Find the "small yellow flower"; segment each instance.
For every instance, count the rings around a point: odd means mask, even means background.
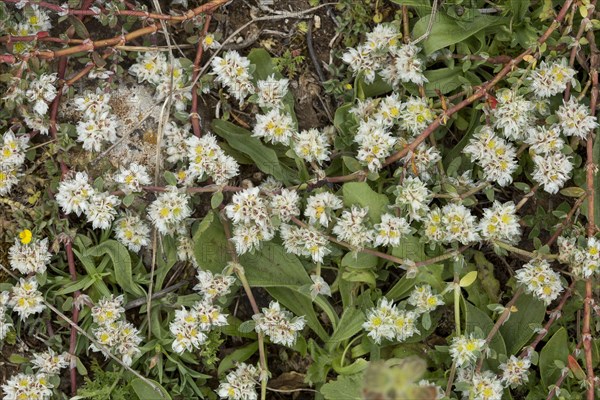
[[[28,244],[31,242],[32,238],[32,233],[30,230],[26,229],[25,229],[19,233],[19,238],[22,244]]]

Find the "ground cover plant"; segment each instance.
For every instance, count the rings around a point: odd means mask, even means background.
[[[599,395],[598,274],[600,262],[597,128],[599,53],[595,33],[600,27],[595,0],[342,0],[330,3],[317,0],[235,0],[69,1],[0,0],[0,386],[4,399],[513,399],[593,399]]]

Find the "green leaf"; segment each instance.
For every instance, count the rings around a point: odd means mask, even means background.
[[[140,400],[158,400],[160,399],[171,400],[171,397],[167,391],[158,382],[148,379],[146,379],[156,386],[154,388],[147,382],[138,378],[134,378],[130,384],[136,394]]]
[[[534,332],[531,327],[532,324],[539,324],[544,320],[546,309],[544,303],[528,294],[522,294],[516,302],[515,305],[518,311],[511,313],[510,318],[500,327],[500,331],[505,341],[508,353],[508,355],[516,355],[524,345],[526,345],[533,336]]]
[[[281,164],[275,151],[265,145],[257,138],[252,136],[251,132],[227,121],[216,119],[212,121],[212,126],[217,135],[225,139],[231,147],[249,156],[256,164],[259,169],[266,174],[271,175],[288,186],[294,178],[293,170]]]
[[[363,373],[360,374],[339,376],[336,380],[328,382],[322,386],[320,391],[325,400],[361,400],[363,399],[361,391],[362,391]]]
[[[481,31],[487,29],[506,23],[507,18],[485,15],[475,15],[469,22],[461,21],[459,22],[442,13],[438,13],[432,27],[430,34],[427,39],[422,42],[425,54],[428,55],[436,51],[457,43],[462,42]],[[412,36],[416,38],[421,37],[426,31],[431,15],[427,15],[419,20],[414,27]]]
[[[366,84],[363,78],[361,73],[356,78],[354,87],[355,91],[355,95],[358,99],[362,99],[374,97],[382,95],[392,91],[394,89],[378,75],[376,75],[375,79],[371,84]]]
[[[582,196],[586,193],[585,189],[578,187],[569,187],[561,190],[560,189],[560,194],[564,196],[578,198]]]
[[[211,198],[211,208],[214,209],[218,208],[221,204],[223,201],[224,196],[222,191],[218,191],[213,194]]]
[[[477,278],[478,271],[472,271],[468,273],[464,276],[464,277],[460,279],[459,285],[464,288],[469,286],[474,283]]]
[[[70,15],[69,14],[68,19],[69,23],[73,26],[74,29],[76,34],[82,39],[87,39],[91,36],[90,35],[84,23],[78,18],[74,16]]]
[[[543,348],[540,353],[539,365],[542,382],[545,387],[555,383],[561,374],[561,370],[556,366],[555,361],[559,359],[565,366],[567,363],[567,358],[569,354],[568,339],[567,331],[562,326],[550,339]]]
[[[423,261],[426,257],[424,249],[424,245],[419,238],[411,235],[402,237],[398,246],[392,248],[392,255],[399,258],[406,259],[417,262],[419,261]]]
[[[349,207],[354,204],[356,204],[362,207],[368,207],[368,211],[371,222],[376,223],[380,221],[381,215],[390,201],[386,195],[377,193],[365,182],[350,182],[344,184],[342,189],[345,207]]]
[[[135,195],[133,194],[128,194],[130,195],[126,195],[123,199],[122,202],[124,206],[128,207],[132,204],[135,199]]]
[[[510,0],[510,7],[515,19],[515,23],[521,22],[525,17],[527,13],[530,4],[530,0]]]
[[[477,328],[481,329],[486,336],[489,333],[493,327],[494,323],[487,314],[467,301],[463,299],[463,303],[465,312],[465,320],[466,324],[465,329],[466,332],[473,332]],[[506,345],[500,332],[497,332],[491,341],[489,347],[499,354],[506,354]],[[497,360],[487,358],[484,364],[488,363],[492,368],[496,368],[499,363]]]
[[[239,348],[223,358],[219,365],[217,372],[217,375],[220,376],[226,371],[234,367],[236,363],[240,363],[245,361],[253,355],[258,349],[258,342],[253,342],[243,347]]]
[[[141,287],[133,281],[131,257],[126,247],[117,241],[110,239],[86,251],[87,255],[94,257],[99,257],[104,255],[108,255],[112,262],[116,282],[127,292],[139,296],[144,296],[145,294]]]
[[[230,259],[227,246],[227,240],[222,226],[218,216],[214,211],[210,211],[205,217],[195,230],[193,237],[194,255],[198,264],[203,268],[207,269],[214,273],[220,273],[224,268],[226,264]]]
[[[344,255],[341,261],[341,265],[344,267],[348,267],[358,269],[368,269],[372,268],[376,266],[378,262],[378,257],[369,254],[363,253],[357,253],[349,252]]]
[[[337,345],[338,343],[350,338],[362,330],[362,325],[365,320],[365,315],[359,308],[351,307],[345,310],[342,315],[337,328],[330,337],[328,344]]]
[[[300,291],[300,286],[313,284],[303,265],[295,255],[287,253],[283,247],[271,242],[263,243],[262,248],[252,254],[246,253],[240,257],[240,263],[244,268],[247,279],[250,286],[264,288],[285,307],[298,316],[305,316],[308,325],[323,341],[329,336],[322,326],[314,309],[310,296]]]

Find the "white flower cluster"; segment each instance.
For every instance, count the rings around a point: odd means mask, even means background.
[[[514,387],[528,382],[528,376],[529,370],[531,366],[531,361],[527,358],[519,358],[511,354],[511,357],[505,362],[500,365],[499,369],[503,371],[502,374],[502,380],[505,385]]]
[[[172,60],[168,60],[166,55],[161,52],[140,52],[135,63],[129,69],[129,73],[137,77],[138,82],[148,82],[154,86],[156,90],[154,97],[157,102],[163,101],[172,95],[173,104],[176,110],[181,111],[185,110],[187,102],[191,100],[191,91],[185,89],[189,82],[189,74],[186,67],[184,67],[184,59],[176,58]]]
[[[407,303],[415,307],[415,311],[419,314],[428,313],[434,310],[439,306],[444,305],[441,295],[434,293],[430,285],[420,285],[415,287],[408,298]]]
[[[472,215],[470,209],[460,204],[451,203],[444,206],[441,210],[438,208],[433,209],[425,218],[424,224],[425,234],[428,240],[435,242],[449,243],[454,242],[465,244],[471,243],[480,240],[480,236],[477,228],[476,217]]]
[[[13,186],[19,182],[18,177],[18,173],[25,161],[25,152],[29,145],[29,136],[17,136],[9,129],[1,136],[0,145],[0,197],[10,193]]]
[[[3,341],[6,337],[9,331],[13,326],[12,318],[7,314],[9,305],[10,296],[8,292],[4,291],[5,292],[0,292],[0,341]]]
[[[81,114],[82,118],[77,124],[76,131],[78,136],[77,141],[82,143],[82,148],[88,151],[99,152],[105,142],[114,143],[117,139],[118,120],[112,111],[112,108],[109,103],[110,97],[109,93],[104,93],[102,89],[97,88],[95,92],[87,91],[82,95],[74,98],[74,103],[75,107]]]
[[[463,392],[463,398],[465,398],[476,400],[502,400],[503,397],[504,387],[501,380],[491,371],[485,371],[481,373],[478,372],[474,373],[467,387]]]
[[[329,240],[314,227],[306,228],[284,224],[280,225],[280,234],[285,248],[288,253],[309,257],[311,257],[314,263],[323,262],[323,257],[331,253],[331,251],[328,247]]]
[[[18,36],[29,36],[38,34],[40,32],[48,32],[52,27],[49,15],[36,4],[29,4],[23,9],[22,16],[19,22],[8,27],[8,30],[11,35]],[[35,46],[35,42],[17,42],[13,44],[13,52],[20,54],[25,53]]]
[[[400,101],[399,95],[395,93],[384,98],[360,100],[350,111],[358,120],[358,126],[354,141],[359,145],[357,158],[360,162],[368,167],[370,171],[376,172],[382,168],[384,160],[390,155],[398,143],[398,138],[390,132],[395,128],[399,128],[400,132],[404,132],[410,137],[418,134],[434,120],[435,114],[425,99],[410,97],[404,102]]]
[[[189,196],[185,193],[180,193],[176,187],[168,186],[165,192],[160,193],[154,201],[150,205],[148,211],[148,217],[160,233],[164,235],[174,233],[180,225],[182,221],[191,216],[192,212],[188,204],[189,200]]]
[[[272,301],[267,308],[263,308],[261,313],[253,315],[253,319],[255,323],[255,332],[264,334],[270,338],[271,342],[288,346],[293,346],[297,340],[298,332],[302,331],[306,322],[303,316],[299,317],[295,317],[292,313],[282,308],[277,301]]]
[[[221,382],[217,390],[217,394],[221,399],[234,400],[257,400],[258,395],[255,389],[256,383],[259,377],[259,371],[255,366],[242,363],[240,363],[237,368],[226,375],[225,381]]]
[[[374,231],[368,227],[368,208],[363,208],[352,205],[351,210],[344,210],[338,220],[332,231],[337,236],[339,240],[348,242],[351,247],[357,251],[361,250],[373,241]]]
[[[63,180],[59,185],[56,200],[63,211],[67,214],[74,213],[79,216],[84,213],[94,229],[109,229],[117,213],[117,207],[120,205],[121,201],[118,197],[107,192],[102,192],[98,193],[88,182],[89,178],[86,172],[77,172],[75,175]]]
[[[115,238],[130,250],[137,253],[141,248],[150,245],[150,228],[138,215],[128,212],[126,214],[121,216],[118,220],[115,221],[114,228]]]
[[[535,294],[536,297],[543,301],[547,305],[557,298],[564,289],[560,280],[560,275],[556,272],[552,270],[549,264],[546,260],[532,260],[516,272],[516,280],[526,288],[526,292]]]
[[[34,240],[25,240],[16,238],[14,243],[9,250],[9,264],[12,269],[18,271],[23,275],[42,273],[46,272],[46,267],[50,262],[52,256],[48,249],[48,239]]]
[[[562,236],[558,238],[559,254],[559,261],[570,266],[574,274],[585,279],[589,278],[600,271],[600,241],[593,237],[587,238],[586,249],[577,245],[576,238],[567,238]]]
[[[416,322],[420,314],[416,311],[408,311],[400,309],[390,301],[383,297],[380,300],[377,306],[368,311],[366,321],[362,326],[368,333],[367,335],[377,344],[381,343],[381,339],[392,340],[402,342],[416,334],[420,333],[416,326]]]
[[[564,57],[560,62],[555,62],[547,63],[546,61],[542,61],[537,69],[533,71],[529,79],[531,82],[531,88],[535,96],[539,98],[544,98],[551,97],[557,94],[564,92],[568,84],[575,85],[576,82],[574,78],[576,71],[567,65],[567,61]]]
[[[567,136],[575,136],[583,140],[587,139],[589,132],[595,130],[598,126],[596,117],[590,114],[590,109],[584,105],[579,103],[573,96],[567,101],[563,100],[563,104],[556,112],[562,132]]]
[[[232,50],[225,53],[223,57],[215,57],[211,64],[213,71],[217,81],[229,89],[229,93],[232,95],[242,104],[249,95],[254,94],[256,90],[251,80],[250,69],[250,60],[240,55],[237,51]]]
[[[25,320],[28,316],[42,312],[46,307],[44,303],[44,299],[42,294],[38,289],[38,283],[34,276],[29,278],[21,278],[18,283],[13,286],[10,297],[7,303],[13,310],[18,313],[22,320]],[[3,291],[3,299],[5,295]]]
[[[485,339],[477,338],[473,333],[468,335],[461,335],[453,337],[452,340],[449,351],[453,361],[457,367],[463,368],[472,365],[477,359],[487,348]]]
[[[484,210],[483,215],[479,223],[479,230],[483,239],[491,241],[498,240],[504,241],[508,243],[516,243],[520,239],[521,231],[518,218],[516,214],[516,209],[513,202],[508,202],[503,204],[495,200],[492,207]]]
[[[424,67],[422,61],[418,58],[419,48],[411,44],[401,45],[398,40],[400,35],[394,25],[376,25],[372,32],[367,33],[365,41],[355,48],[349,48],[342,58],[349,66],[355,76],[362,72],[366,83],[373,83],[377,73],[392,86],[397,87],[401,83],[406,83],[410,82],[421,85],[428,81],[423,74]]]
[[[40,116],[44,116],[48,111],[48,103],[56,98],[57,92],[55,85],[57,78],[57,73],[52,74],[42,74],[31,81],[25,95],[29,103],[33,105],[33,111]]]
[[[118,184],[120,189],[127,194],[134,192],[139,192],[142,190],[142,186],[151,184],[151,180],[146,167],[133,161],[128,167],[122,166],[120,167],[118,173],[114,176],[114,181]]]
[[[403,211],[407,213],[407,215],[411,221],[421,221],[429,211],[429,204],[432,199],[432,192],[427,188],[426,184],[417,177],[408,177],[403,180],[401,185],[396,186],[395,192],[396,196],[395,204]]]
[[[276,233],[271,221],[267,202],[261,195],[259,187],[254,187],[234,194],[233,198],[230,204],[225,207],[226,216],[233,222],[233,236],[231,240],[234,242],[237,253],[240,255],[258,248],[263,240],[267,241],[272,239]]]
[[[515,94],[511,89],[502,89],[497,94],[497,98],[498,102],[495,109],[491,110],[494,118],[494,128],[501,130],[505,138],[509,140],[523,140],[528,130],[533,123],[533,104],[522,96]]]
[[[510,142],[494,134],[490,127],[485,126],[477,133],[473,137],[463,151],[474,161],[480,165],[483,171],[485,179],[488,181],[497,183],[501,186],[505,186],[513,182],[512,174],[516,171],[518,166],[516,156],[516,149]]]
[[[93,329],[93,333],[98,343],[104,346],[122,360],[125,365],[131,365],[134,357],[141,353],[139,346],[142,341],[139,331],[134,325],[124,319],[123,296],[111,297],[101,299],[91,310],[93,320],[96,325]],[[101,352],[107,357],[110,356],[93,343],[89,346],[92,351]]]
[[[418,177],[424,181],[430,181],[432,177],[431,171],[433,170],[437,162],[441,160],[441,155],[439,151],[436,147],[426,145],[425,143],[421,143],[414,151],[408,151],[407,155],[402,160],[406,172],[410,175]],[[407,147],[409,143],[406,139],[402,138],[398,141],[401,148]]]
[[[70,356],[68,353],[56,354],[53,350],[49,348],[48,350],[41,353],[35,353],[31,361],[33,368],[38,369],[42,373],[50,375],[56,375],[60,374],[61,369],[67,368],[69,365]]]
[[[202,295],[203,299],[197,302],[188,310],[183,306],[182,309],[175,312],[175,318],[170,324],[170,331],[174,338],[172,346],[173,350],[179,353],[186,351],[191,351],[195,348],[199,348],[208,338],[207,333],[215,327],[227,325],[227,315],[222,313],[221,308],[213,304],[215,300],[229,293],[232,285],[235,283],[235,279],[232,275],[216,274],[206,270],[199,270],[197,275],[198,283],[193,289],[197,291]]]
[[[8,400],[21,400],[26,399],[49,400],[52,396],[52,391],[53,385],[48,380],[48,376],[43,373],[32,374],[18,373],[7,380],[5,384],[2,385],[2,389],[4,393],[3,399]]]
[[[185,141],[185,146],[187,149],[187,153],[189,160],[189,167],[186,174],[191,179],[196,179],[200,180],[210,176],[217,185],[224,185],[232,178],[238,175],[239,166],[233,157],[226,155],[217,142],[215,137],[211,134],[206,134],[200,138],[193,136],[189,136]]]

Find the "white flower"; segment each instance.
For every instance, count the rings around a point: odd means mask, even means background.
[[[114,225],[115,238],[133,252],[138,252],[141,248],[150,245],[150,229],[147,224],[140,219],[140,217],[134,214],[127,213],[116,221]]]
[[[101,325],[93,330],[94,335],[99,344],[103,345],[116,356],[121,358],[121,361],[126,365],[131,365],[134,357],[138,356],[141,352],[139,346],[142,340],[138,329],[128,322],[123,320],[118,321],[105,325]],[[105,351],[93,344],[89,346],[91,350],[97,352],[101,351],[107,358],[108,356]]]
[[[257,186],[234,194],[231,203],[225,207],[225,211],[228,218],[235,224],[246,224],[244,225],[255,224],[261,226],[266,226],[270,225],[270,220],[266,202],[260,195],[260,190]]]
[[[258,114],[256,124],[253,130],[253,136],[264,138],[265,142],[278,143],[288,145],[290,140],[295,134],[295,125],[293,120],[287,112],[274,108],[264,115]]]
[[[311,224],[319,224],[325,227],[328,227],[330,221],[334,210],[342,208],[343,204],[342,200],[337,196],[328,192],[323,192],[310,196],[307,200],[307,204],[304,215],[309,218]]]
[[[515,387],[523,384],[528,382],[529,367],[531,367],[531,363],[529,359],[525,358],[518,358],[513,355],[504,363],[500,364],[499,369],[503,370],[502,376],[502,380],[505,385]]]
[[[115,177],[115,182],[118,183],[120,188],[126,193],[137,192],[141,191],[141,187],[144,185],[148,185],[151,183],[151,179],[147,171],[146,167],[134,162],[127,167],[121,167],[118,173]]]
[[[45,115],[48,110],[48,102],[51,102],[56,97],[57,93],[55,85],[57,78],[57,73],[51,74],[42,74],[31,82],[28,89],[25,94],[29,102],[33,104],[33,110],[40,115]]]
[[[533,294],[548,305],[559,296],[564,289],[560,280],[560,276],[557,272],[553,271],[547,261],[543,260],[532,260],[517,271],[516,276],[517,282],[525,286],[526,292]]]
[[[31,27],[31,33],[37,33],[41,31],[49,31],[52,27],[49,16],[46,12],[39,8],[39,6],[34,4],[30,4],[30,6],[24,11],[24,15],[26,19],[26,23]]]
[[[426,145],[425,143],[421,143],[414,151],[408,151],[407,155],[403,158],[403,161],[406,172],[411,175],[420,177],[423,181],[429,181],[432,177],[430,171],[434,169],[437,162],[441,160],[441,155],[439,151],[436,147]],[[400,147],[403,147],[407,145],[406,139],[401,139],[399,142]]]
[[[255,89],[250,79],[250,71],[249,73],[250,62],[248,58],[240,56],[236,51],[232,50],[225,53],[223,58],[219,57],[215,57],[211,64],[213,72],[216,76],[216,80],[229,89],[229,93],[235,97],[241,104],[247,96],[254,93]]]
[[[355,206],[352,206],[350,211],[344,211],[334,227],[332,231],[338,238],[338,239],[349,243],[355,250],[360,250],[372,242],[374,235],[374,231],[368,227],[368,208],[363,208]]]
[[[417,85],[422,85],[429,80],[423,75],[424,65],[417,55],[421,49],[411,44],[407,44],[396,48],[391,48],[392,60],[387,64],[386,68],[381,71],[381,76],[394,87],[398,86],[400,82],[411,82]]]
[[[0,341],[5,339],[9,331],[13,326],[12,320],[7,314],[7,309],[10,298],[10,294],[6,291],[2,291],[4,292],[0,292]]]
[[[574,96],[567,101],[563,101],[563,105],[560,106],[556,113],[561,129],[566,136],[575,136],[583,140],[586,140],[590,131],[597,129],[598,125],[596,117],[590,114],[589,108],[582,104],[578,103]]]
[[[69,362],[70,357],[68,353],[56,354],[51,348],[46,351],[41,353],[37,353],[33,354],[33,359],[31,362],[34,368],[39,369],[40,372],[50,375],[58,375],[60,372],[60,370],[68,367],[70,363]]]
[[[425,99],[414,97],[410,97],[404,104],[400,116],[400,127],[413,135],[418,135],[436,118],[434,113]]]
[[[190,217],[192,212],[188,205],[189,196],[184,193],[179,193],[176,187],[168,187],[166,191],[159,194],[156,200],[150,204],[148,212],[148,217],[161,234],[169,234],[173,233],[180,223],[187,218]]]
[[[394,216],[386,213],[381,216],[381,223],[375,225],[374,230],[375,234],[374,241],[374,246],[391,246],[395,247],[399,245],[402,237],[409,234],[411,230],[410,225],[404,218]]]
[[[312,227],[308,229],[284,224],[282,224],[280,228],[280,234],[286,251],[293,254],[311,257],[314,263],[323,262],[323,257],[331,253],[331,251],[327,246],[329,242],[325,236]]]
[[[17,174],[17,169],[4,169],[0,168],[0,196],[3,196],[7,194],[11,191],[12,187],[16,185],[19,181]]]
[[[378,105],[378,110],[373,110],[374,106],[373,101],[368,99],[364,101],[358,100],[358,105],[351,110],[361,121],[365,120],[370,112],[375,111],[373,118],[375,120],[382,123],[386,127],[390,127],[396,124],[399,120],[404,106],[400,100],[398,93],[392,93],[394,94],[382,98]]]
[[[479,133],[475,134],[463,151],[467,155],[481,166],[486,180],[492,182],[496,182],[501,186],[505,186],[513,182],[512,173],[517,170],[516,150],[513,145],[504,139],[495,135],[490,127],[484,126]]]
[[[33,399],[40,400],[48,400],[51,398],[53,385],[49,382],[46,374],[40,373],[33,375],[31,374],[19,373],[12,376],[1,386],[4,393],[4,400],[10,400]]]
[[[398,310],[393,317],[393,321],[395,332],[395,338],[397,342],[402,342],[416,334],[420,333],[415,324],[418,317],[418,314],[412,311]]]
[[[188,171],[190,175],[199,179],[203,179],[207,176],[211,177],[219,185],[223,185],[227,183],[229,179],[237,176],[239,167],[236,161],[231,157],[226,155],[217,143],[216,138],[210,133],[199,138],[195,136],[189,136],[185,141],[185,146],[188,152],[188,157],[190,162]]]
[[[204,50],[212,49],[216,49],[220,48],[221,44],[216,40],[213,34],[209,33],[207,33],[204,37],[202,41],[202,45]],[[184,6],[187,7],[187,5]]]
[[[267,308],[262,308],[263,313],[256,314],[252,317],[255,322],[255,329],[257,333],[262,333],[268,336],[273,343],[285,345],[289,347],[294,345],[297,339],[298,332],[302,331],[305,325],[305,321],[303,316],[299,317],[295,317],[292,313],[282,308],[277,301],[272,301]]]
[[[490,371],[485,371],[482,373],[474,373],[472,381],[472,386],[467,394],[474,400],[502,400],[504,388],[500,379],[497,378],[495,374]]]
[[[561,151],[564,145],[564,141],[560,137],[560,131],[559,126],[555,124],[548,128],[541,126],[529,129],[528,134],[524,141],[526,143],[530,145],[530,152],[534,154],[539,154],[541,155]]]
[[[479,223],[479,229],[483,238],[487,240],[501,240],[510,243],[516,243],[520,239],[521,231],[518,219],[516,215],[516,209],[513,202],[509,202],[502,204],[495,201],[491,208],[484,209],[483,216]]]
[[[178,126],[174,121],[169,121],[164,129],[163,145],[168,156],[167,161],[172,163],[176,163],[185,159],[189,156],[187,139],[191,136],[190,133],[191,125],[187,124],[183,126]]]
[[[417,177],[408,177],[402,181],[402,184],[397,186],[395,192],[396,196],[396,205],[408,212],[408,216],[411,220],[420,221],[429,210],[429,206],[428,205],[431,200],[432,195],[425,183],[424,183]]]
[[[465,367],[473,364],[486,348],[486,340],[477,338],[471,334],[469,335],[462,335],[453,337],[450,347],[450,354],[457,367]]]
[[[377,344],[381,343],[382,339],[392,340],[396,335],[396,331],[394,323],[397,312],[396,308],[391,301],[388,301],[385,297],[380,299],[378,306],[370,309],[367,313],[366,321],[363,323],[362,327],[368,332],[367,335]]]
[[[28,148],[29,138],[27,135],[18,137],[9,129],[2,135],[2,139],[0,142],[0,171],[19,167],[25,162],[25,152]]]
[[[30,315],[40,313],[45,309],[44,300],[42,294],[38,289],[38,284],[35,277],[25,279],[21,277],[20,282],[13,286],[11,296],[8,305],[14,309],[12,310],[19,314],[22,320],[24,320]]]
[[[269,225],[262,227],[258,225],[249,225],[242,224],[238,225],[234,225],[233,234],[231,239],[235,246],[237,254],[241,255],[259,248],[262,241],[266,241],[271,240],[274,236],[275,232],[272,226]]]
[[[331,297],[332,293],[329,285],[321,276],[312,274],[310,277],[313,283],[310,287],[311,298],[314,300],[319,294],[322,295]]]
[[[256,367],[244,363],[240,363],[235,370],[232,371],[227,374],[225,381],[221,382],[217,390],[217,394],[221,399],[234,400],[257,400],[258,395],[255,389],[256,382],[259,378],[259,372]]]
[[[570,174],[573,169],[573,165],[570,157],[560,152],[554,152],[541,156],[536,154],[533,158],[534,164],[533,179],[541,185],[547,193],[556,194],[569,178]]]
[[[329,160],[330,149],[329,151],[330,144],[328,137],[323,133],[316,129],[303,130],[295,136],[293,140],[293,147],[295,152],[299,157],[308,162],[316,162],[319,166],[325,161]]]
[[[207,270],[198,270],[197,276],[198,284],[195,285],[193,289],[201,293],[207,301],[212,301],[217,298],[228,294],[232,285],[236,282],[235,276],[219,274],[214,274]]]
[[[576,71],[567,65],[567,61],[564,57],[560,62],[547,63],[543,60],[537,69],[533,71],[529,78],[534,95],[540,98],[550,97],[563,92],[566,88],[568,83],[575,85],[576,82],[574,78]]]
[[[88,208],[86,212],[88,222],[92,223],[93,229],[109,229],[117,213],[116,207],[121,203],[120,199],[115,195],[111,195],[107,192],[102,192],[104,193],[93,194],[90,199]]]
[[[258,106],[266,108],[283,108],[283,99],[288,92],[288,87],[289,79],[275,79],[274,73],[265,80],[259,80],[257,83],[257,88]]]
[[[299,201],[299,197],[296,190],[282,189],[280,194],[274,195],[270,200],[270,206],[271,214],[277,216],[283,222],[289,222],[292,217],[296,217],[300,215],[300,210],[298,205]]]
[[[15,239],[15,242],[9,250],[9,262],[10,266],[13,270],[17,270],[22,274],[27,275],[33,273],[42,273],[46,271],[46,267],[50,262],[52,256],[48,249],[48,239],[46,238],[41,240],[37,240],[27,243],[21,243],[20,239]]]
[[[522,96],[514,94],[510,89],[503,89],[497,93],[498,102],[496,107],[492,112],[494,119],[494,128],[501,129],[505,138],[512,140],[523,140],[527,131],[531,126],[533,122],[533,113],[532,115],[533,106],[531,102],[527,100]]]
[[[414,306],[417,313],[426,313],[430,312],[434,310],[439,306],[444,305],[444,303],[441,296],[433,293],[431,286],[427,285],[421,285],[415,287],[411,293],[408,299],[408,303]]]
[[[161,72],[166,69],[167,63],[166,55],[161,52],[139,52],[137,59],[137,63],[133,64],[129,69],[130,73],[138,78],[138,82],[142,82],[147,81],[155,85],[159,84]]]
[[[449,242],[457,241],[463,244],[471,243],[479,240],[479,236],[476,225],[476,219],[471,213],[469,209],[462,205],[452,203],[444,206],[441,212],[442,216],[441,223],[445,233],[442,241]]]
[[[109,297],[105,297],[99,300],[97,304],[90,310],[95,324],[102,325],[110,325],[120,319],[124,314],[125,310],[123,307],[123,295],[115,297],[112,295]]]
[[[397,140],[392,134],[380,126],[373,120],[367,120],[367,122],[361,122],[357,133],[354,138],[359,147],[357,158],[362,164],[367,165],[370,171],[375,172],[379,171],[382,167],[386,158],[390,155]]]

